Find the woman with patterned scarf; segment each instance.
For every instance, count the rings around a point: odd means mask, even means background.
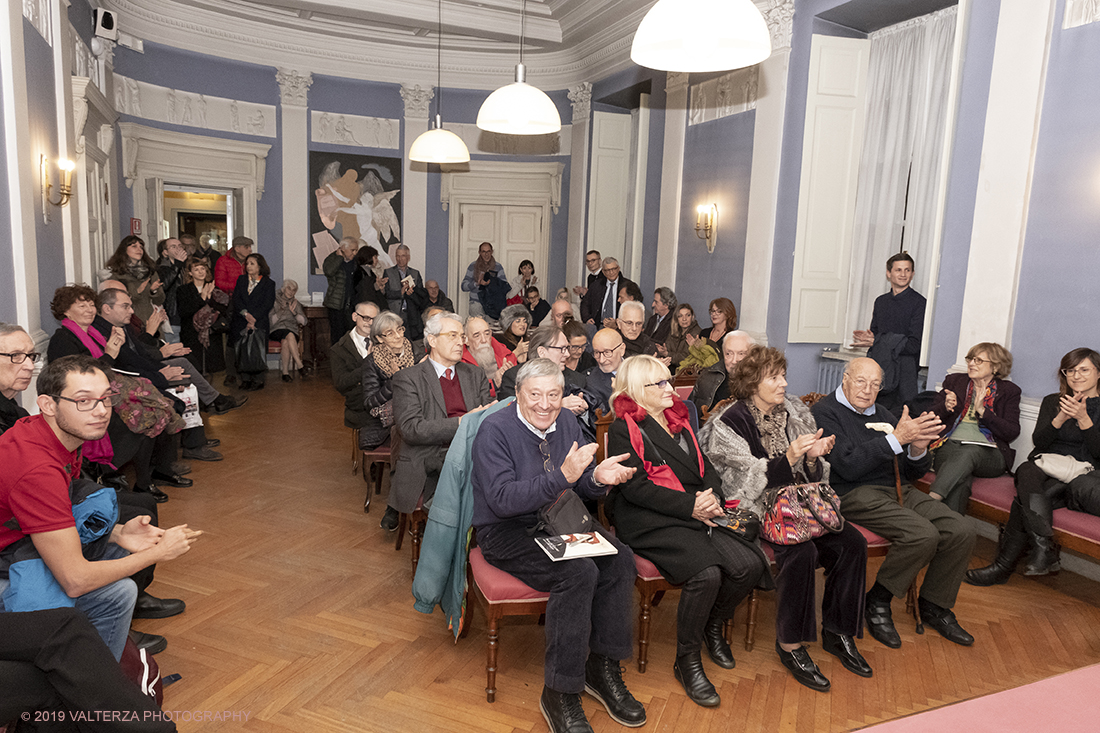
[[[1012,356],[1008,350],[996,343],[979,343],[971,348],[966,355],[967,373],[947,375],[932,407],[946,426],[939,439],[933,444],[935,480],[929,493],[960,514],[966,515],[973,477],[992,478],[1001,475],[1014,464],[1015,451],[1009,446],[1020,434],[1020,411],[1021,389],[1007,379],[1012,367]]]
[[[133,302],[134,314],[144,324],[152,314],[154,307],[163,305],[165,301],[165,293],[155,263],[146,253],[144,242],[140,237],[129,235],[122,240],[115,252],[105,265],[115,278],[126,285],[127,291]]]
[[[414,364],[413,350],[410,341],[404,336],[405,330],[401,317],[390,311],[382,311],[372,323],[370,352],[364,360],[362,368],[362,382],[365,406],[370,414],[365,424],[360,427],[360,447],[364,450],[371,450],[384,444],[389,440],[391,428],[394,422],[391,381],[395,373]]]

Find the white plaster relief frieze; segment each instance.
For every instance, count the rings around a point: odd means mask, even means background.
[[[431,87],[426,89],[418,85],[412,85],[402,84],[399,92],[404,103],[405,117],[415,119],[428,119],[430,102],[434,98],[435,90]]]
[[[690,78],[689,73],[683,72],[667,72],[666,85],[666,92],[670,93],[688,86]]]
[[[794,0],[765,0],[763,4],[756,2],[768,25],[771,37],[772,52],[790,49],[793,29]]]
[[[691,87],[689,125],[696,125],[747,111],[756,108],[759,80],[758,65],[731,72]]]
[[[291,105],[302,107],[307,106],[308,98],[308,91],[312,83],[312,74],[308,73],[302,74],[296,70],[288,69],[277,69],[276,78],[280,88],[281,103],[285,106]]]
[[[1100,21],[1100,0],[1066,0],[1063,22],[1063,30]]]
[[[234,132],[270,138],[276,137],[275,106],[210,96],[158,86],[115,74],[115,108],[119,113],[166,123],[224,132]]]
[[[571,152],[571,125],[564,125],[560,132],[541,135],[508,135],[483,131],[469,123],[446,124],[446,128],[461,138],[471,153],[477,154],[509,156],[513,155],[532,156],[569,156]]]
[[[52,32],[50,18],[50,0],[22,0],[23,15],[42,36],[52,47]]]
[[[398,149],[400,141],[400,120],[325,112],[313,110],[311,114],[311,142],[386,149]]]
[[[89,77],[101,92],[105,92],[105,75],[104,62],[95,56],[91,49],[74,30],[70,35],[73,47],[73,76]]]
[[[582,82],[569,90],[568,97],[572,105],[573,116],[572,120],[574,124],[580,124],[588,121],[591,110],[592,84],[589,82]]]

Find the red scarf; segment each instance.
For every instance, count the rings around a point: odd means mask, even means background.
[[[632,447],[642,461],[642,466],[653,484],[681,492],[685,492],[684,487],[671,468],[664,464],[654,466],[645,456],[645,443],[637,423],[648,416],[648,412],[627,395],[621,393],[615,400],[613,406],[615,414],[626,422]],[[673,406],[663,412],[672,435],[677,435],[687,427],[695,448],[695,455],[701,479],[705,473],[700,449],[695,434],[690,428],[690,419],[688,410],[680,398],[673,394]]]

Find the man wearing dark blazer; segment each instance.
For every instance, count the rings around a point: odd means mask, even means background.
[[[603,279],[597,279],[588,291],[589,301],[587,308],[587,313],[581,313],[585,323],[605,327],[615,327],[614,321],[618,316],[619,303],[618,296],[619,292],[629,284],[634,284],[621,275],[619,264],[615,258],[608,257],[603,262]]]
[[[592,342],[593,353],[598,365],[588,370],[586,377],[586,388],[589,394],[599,399],[601,403],[596,406],[606,414],[610,411],[609,403],[613,388],[613,380],[618,369],[625,357],[625,343],[620,333],[613,329],[602,329],[594,335]]]
[[[660,351],[669,337],[672,322],[678,303],[675,295],[671,289],[666,287],[660,287],[655,290],[652,305],[652,314],[646,324],[643,333],[658,345]],[[659,353],[660,356],[665,356],[665,353]]]
[[[401,244],[396,249],[394,254],[395,266],[385,270],[384,276],[387,280],[385,287],[385,295],[387,299],[389,309],[407,321],[406,314],[408,309],[414,305],[409,298],[414,288],[423,288],[424,284],[420,272],[414,268],[409,267],[411,253],[407,245]],[[414,281],[412,285],[404,284],[403,279],[411,276]]]
[[[585,386],[585,376],[563,365],[568,357],[568,339],[556,325],[547,322],[531,333],[528,351],[530,358],[547,358],[562,367],[565,383],[563,407],[567,410],[581,415],[587,408],[587,404],[581,409],[581,403],[585,401],[574,393]],[[516,379],[521,365],[515,365],[502,375],[501,384],[497,391],[498,399],[503,400],[516,395]]]
[[[596,281],[604,279],[601,269],[602,261],[600,253],[596,250],[591,250],[586,253],[585,261],[587,270],[586,282],[584,286],[578,285],[573,288],[573,292],[581,297],[580,308],[582,323],[587,323],[590,318],[595,318],[595,314],[590,312],[592,300],[595,294],[590,295],[590,291]]]
[[[331,375],[334,387],[345,399],[344,425],[350,428],[362,428],[369,413],[365,406],[362,385],[362,364],[370,350],[371,341],[370,333],[374,318],[379,314],[378,306],[372,302],[365,301],[355,305],[352,312],[353,328],[331,347],[330,354]]]
[[[462,319],[452,312],[434,315],[425,326],[425,338],[431,349],[430,356],[414,366],[397,371],[393,376],[394,418],[402,438],[402,447],[394,471],[387,509],[379,526],[390,531],[396,529],[399,513],[413,513],[422,495],[425,503],[432,497],[451,441],[455,435],[463,415],[480,410],[492,402],[488,380],[480,367],[462,363],[464,329]]]

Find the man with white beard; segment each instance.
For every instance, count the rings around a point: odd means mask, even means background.
[[[495,398],[497,389],[500,385],[503,373],[518,363],[514,353],[505,346],[492,337],[492,332],[486,320],[472,315],[465,323],[466,344],[463,351],[462,362],[482,367],[490,383],[491,393]]]

